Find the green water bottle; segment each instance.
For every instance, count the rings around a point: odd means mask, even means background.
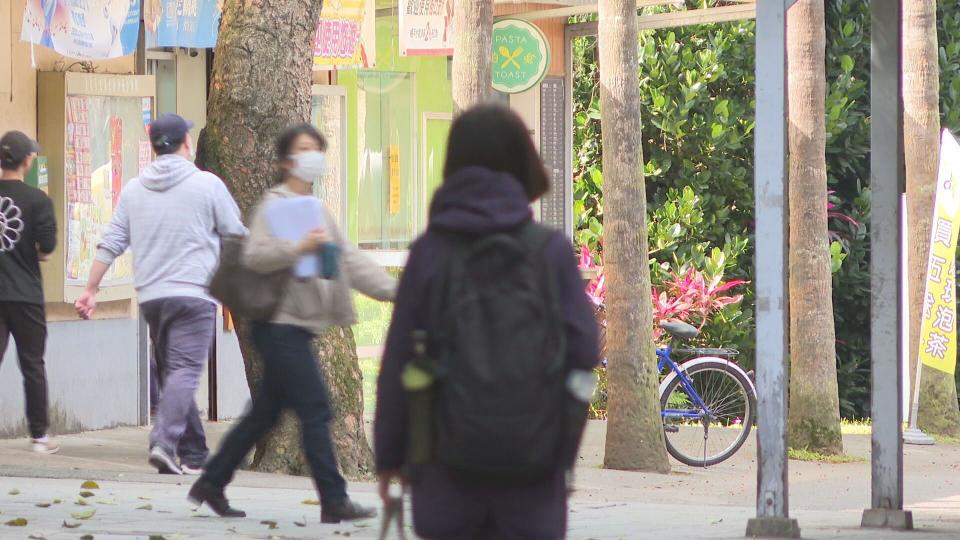
[[[427,352],[427,332],[417,329],[413,334],[414,358],[405,366],[401,376],[403,386],[407,394],[409,435],[408,440],[408,463],[412,465],[422,465],[430,462],[432,456],[433,440],[433,413],[432,406],[435,378],[432,371],[432,364],[429,360]]]

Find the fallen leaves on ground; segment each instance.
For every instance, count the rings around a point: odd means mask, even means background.
[[[147,501],[152,500],[152,498],[147,496],[141,496],[137,499]]]
[[[260,522],[260,524],[265,525],[267,525],[270,530],[277,529],[278,525],[276,521],[272,520],[264,520]]]
[[[149,540],[166,540],[166,538],[162,535],[150,535],[149,538]]]
[[[86,520],[92,518],[96,514],[96,510],[92,508],[92,510],[76,512],[71,513],[71,518],[78,520]]]
[[[146,504],[135,508],[138,510],[152,511],[153,509],[152,505],[150,504]]]
[[[46,538],[42,536],[36,535],[29,535],[28,538],[30,540],[46,540]]]
[[[91,480],[87,480],[81,484],[81,489],[88,490],[92,490],[99,489],[100,487],[96,482]]]
[[[303,503],[301,504],[308,505],[320,506],[320,501],[316,500],[305,500],[301,502]]]
[[[81,498],[82,499],[78,499],[75,503],[75,505],[82,506],[88,506],[88,502],[85,499]]]
[[[94,540],[94,536],[90,534],[85,534],[80,537],[80,540]]]
[[[81,523],[70,523],[66,521],[64,521],[62,525],[63,528],[73,529],[81,526]]]
[[[25,518],[16,518],[5,523],[6,526],[15,527],[23,527],[27,526],[28,522]]]
[[[307,526],[305,520],[302,522],[294,522],[294,524],[298,527],[305,527]]]
[[[42,502],[44,503],[39,503],[35,504],[36,507],[41,508],[50,508],[52,505],[52,503],[46,502]]]
[[[14,496],[19,495],[20,493],[20,491],[16,488],[14,488],[9,491],[9,495]]]
[[[79,495],[83,498],[87,498],[94,497],[95,495],[96,494],[90,491],[81,491]]]

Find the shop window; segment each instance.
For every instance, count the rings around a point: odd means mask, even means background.
[[[422,190],[417,174],[416,161],[417,136],[415,131],[413,73],[400,73],[361,71],[358,75],[358,147],[360,152],[357,217],[359,246],[364,249],[379,250],[402,250],[407,248],[419,230]]]

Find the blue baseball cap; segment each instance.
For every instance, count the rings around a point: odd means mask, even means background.
[[[180,146],[185,140],[187,135],[194,124],[180,116],[175,114],[167,113],[159,116],[151,123],[149,131],[151,143],[155,151],[160,152],[165,149]]]

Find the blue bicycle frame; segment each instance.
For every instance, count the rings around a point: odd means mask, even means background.
[[[700,396],[693,387],[692,384],[678,364],[672,360],[671,355],[674,349],[668,346],[666,347],[657,349],[656,354],[658,358],[658,372],[663,372],[667,367],[675,373],[680,380],[682,386],[694,405],[702,412],[698,412],[693,410],[683,410],[666,408],[662,410],[662,417],[692,419],[701,419],[706,415],[710,415],[710,412]]]

